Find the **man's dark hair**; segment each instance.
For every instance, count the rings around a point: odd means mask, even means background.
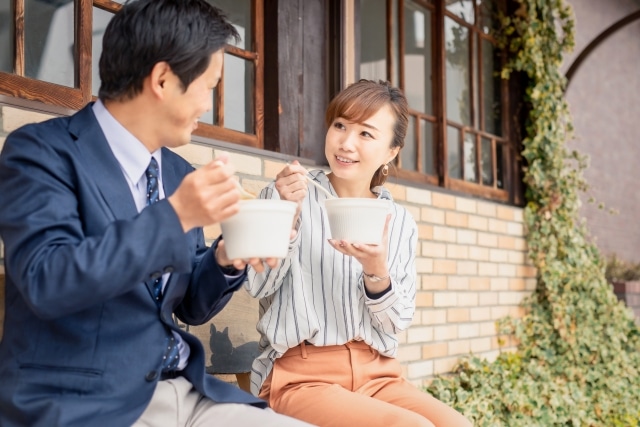
[[[127,2],[112,18],[104,33],[102,54],[99,63],[101,83],[99,94],[100,100],[121,100],[130,99],[141,92],[144,79],[149,75],[155,64],[164,61],[168,63],[172,71],[180,80],[185,89],[208,68],[212,54],[222,48],[230,39],[239,40],[239,34],[227,19],[222,11],[203,0],[137,0]]]

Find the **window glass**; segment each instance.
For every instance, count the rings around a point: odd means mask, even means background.
[[[217,116],[217,110],[216,99],[217,95],[218,87],[215,87],[212,92],[212,109],[206,112],[199,118],[199,122],[214,125],[218,125]]]
[[[492,0],[478,0],[478,10],[480,17],[480,24],[483,32],[487,34],[491,33],[493,30],[497,29],[497,25],[499,25],[499,21],[496,17],[498,12],[497,7],[497,3]]]
[[[416,163],[416,158],[417,154],[416,147],[415,118],[413,115],[409,115],[409,120],[406,137],[405,138],[405,144],[400,152],[401,162],[401,168],[406,170],[415,171],[417,170]]]
[[[483,137],[481,140],[481,163],[482,185],[493,186],[493,173],[491,144],[491,140]]]
[[[25,34],[25,75],[28,77],[69,87],[75,87],[76,82],[74,59],[74,0],[61,0],[53,2],[44,2],[37,0],[25,0],[25,14],[24,18]]]
[[[252,4],[251,0],[207,0],[207,2],[222,10],[239,33],[241,40],[234,46],[246,50],[252,50],[253,48],[252,37]]]
[[[13,62],[14,46],[15,42],[14,38],[13,17],[13,2],[7,1],[2,1],[0,4],[0,71],[13,72]]]
[[[460,25],[450,18],[445,17],[445,37],[446,81],[446,103],[447,119],[467,125],[471,125],[470,108],[470,102],[469,31],[467,28]]]
[[[464,164],[464,180],[472,182],[477,182],[477,177],[476,172],[477,168],[476,135],[469,133],[465,133],[464,136],[463,152]]]
[[[483,99],[484,109],[484,129],[490,133],[501,136],[502,132],[501,89],[501,80],[499,72],[501,66],[498,51],[488,40],[482,40],[482,61],[483,89],[484,95]]]
[[[461,179],[462,177],[461,159],[460,150],[460,133],[459,129],[448,125],[447,130],[447,151],[448,171],[450,178]]]
[[[435,159],[434,128],[433,123],[425,120],[421,120],[422,150],[422,171],[427,174],[436,175],[435,166],[436,157]]]
[[[433,115],[432,51],[431,38],[431,11],[410,1],[406,1],[404,9],[404,18],[405,28],[404,32],[405,40],[404,70],[405,92],[410,108]]]
[[[253,62],[230,54],[225,54],[224,65],[223,94],[223,127],[241,132],[255,134],[254,109],[255,75],[255,66]],[[253,50],[252,15],[252,0],[206,0],[211,4],[223,10],[239,34],[241,40],[237,43],[231,43],[237,48],[248,51]],[[204,114],[199,120],[204,123],[219,125],[216,105],[217,89],[214,89],[212,102],[213,106],[212,110]]]
[[[92,43],[92,94],[97,97],[101,82],[99,74],[99,61],[102,51],[102,46],[103,36],[107,26],[114,14],[95,7],[93,9],[93,20]]]
[[[504,200],[510,196],[503,192],[489,194],[480,185],[503,190],[508,189],[510,174],[509,166],[513,155],[509,141],[504,141],[503,123],[505,119],[502,104],[505,86],[499,74],[503,60],[502,51],[492,44],[491,34],[500,23],[497,12],[505,5],[503,0],[358,0],[357,18],[360,22],[356,48],[361,78],[384,78],[389,72],[395,85],[401,85],[410,106],[410,125],[399,160],[401,170],[443,178],[446,186],[465,190],[471,193]],[[442,26],[442,44],[434,44],[434,31]],[[462,180],[471,185],[459,186],[452,181]],[[414,179],[416,173],[407,173],[406,178]],[[445,126],[444,131],[437,126],[438,121]],[[396,80],[398,71],[404,73]]]
[[[224,65],[224,127],[246,133],[255,133],[254,126],[254,118],[253,114],[254,108],[253,94],[254,94],[255,68],[253,62],[242,59],[229,54],[225,54]]]
[[[386,5],[384,1],[376,0],[361,0],[360,33],[360,78],[374,80],[380,79],[387,80],[387,50]]]
[[[474,24],[474,6],[473,4],[474,0],[446,0],[446,9],[450,12],[463,19],[469,23]]]

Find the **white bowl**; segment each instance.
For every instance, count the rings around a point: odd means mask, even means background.
[[[232,260],[254,258],[286,258],[297,203],[282,200],[260,199],[253,200],[241,200],[239,212],[221,223],[223,237],[228,258]]]
[[[325,208],[329,224],[332,239],[369,244],[381,244],[386,217],[391,211],[391,201],[384,199],[346,198],[325,199]]]

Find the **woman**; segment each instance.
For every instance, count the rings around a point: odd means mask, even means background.
[[[401,377],[401,366],[394,357],[398,347],[396,333],[409,327],[415,310],[416,281],[415,252],[417,241],[417,226],[410,214],[401,206],[395,203],[384,227],[382,245],[372,245],[328,239],[328,224],[321,207],[325,194],[306,182],[306,173],[336,196],[391,199],[390,193],[382,186],[388,174],[390,164],[403,146],[408,122],[406,97],[389,83],[361,80],[341,92],[331,101],[326,114],[325,154],[331,171],[327,174],[321,171],[308,172],[296,162],[285,167],[271,184],[262,191],[260,197],[285,199],[299,203],[295,226],[297,232],[290,243],[288,256],[275,266],[260,273],[250,269],[247,287],[252,296],[260,298],[260,319],[258,324],[263,352],[252,364],[252,391],[266,400],[275,411],[323,426],[470,426],[469,422],[459,413],[409,383]]]

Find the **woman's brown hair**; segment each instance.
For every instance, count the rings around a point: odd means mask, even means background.
[[[396,118],[393,137],[390,148],[398,147],[402,149],[408,126],[408,104],[406,98],[400,89],[394,87],[387,81],[374,81],[363,79],[344,89],[333,98],[326,111],[325,121],[327,128],[331,126],[334,120],[339,117],[354,123],[361,123],[373,115],[385,105],[389,105]],[[381,165],[372,177],[370,188],[384,184],[386,180],[386,175],[382,173],[384,167],[389,165]]]

